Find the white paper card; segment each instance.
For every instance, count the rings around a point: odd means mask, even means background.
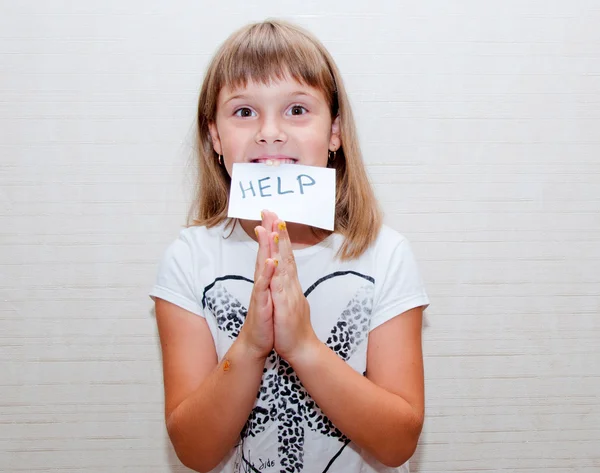
[[[294,164],[269,165],[258,163],[235,163],[233,167],[228,212],[228,217],[255,220],[261,220],[260,213],[263,209],[275,212],[282,220],[305,224],[328,230],[334,230],[335,200],[336,186],[335,169]]]

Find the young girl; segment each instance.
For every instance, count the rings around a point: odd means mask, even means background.
[[[305,30],[278,20],[245,26],[222,45],[210,64],[200,94],[198,114],[200,180],[191,223],[169,247],[160,266],[156,284],[152,290],[162,350],[167,430],[177,455],[186,466],[201,472],[408,472],[408,458],[414,453],[424,420],[424,386],[421,341],[422,312],[429,302],[407,240],[383,224],[362,162],[350,106],[336,65],[324,47]],[[337,177],[335,229],[334,233],[280,220],[274,213],[264,210],[261,221],[227,219],[229,186],[233,164],[254,162],[271,164],[292,163],[335,168]]]

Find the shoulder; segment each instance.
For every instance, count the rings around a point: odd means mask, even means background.
[[[407,241],[407,238],[401,233],[385,224],[383,224],[379,232],[377,240],[379,240],[384,243],[390,244],[400,244]]]
[[[375,266],[379,272],[380,278],[382,274],[394,273],[398,278],[401,272],[406,276],[409,274],[417,275],[419,274],[417,258],[414,251],[413,246],[407,237],[401,233],[389,227],[384,225],[381,229],[375,242],[372,255]]]
[[[192,226],[181,229],[175,242],[180,242],[187,245],[191,248],[198,249],[210,249],[220,244],[224,240],[228,233],[225,222],[213,227],[209,228],[205,226]]]
[[[401,233],[385,224],[382,224],[377,232],[376,236],[366,250],[357,257],[348,261],[360,264],[375,260],[376,262],[380,263],[382,258],[391,253],[396,253],[405,249],[410,250],[410,245],[408,239]],[[332,246],[337,255],[348,237],[335,232]]]
[[[427,307],[429,302],[420,272],[418,263],[408,238],[390,227],[383,226],[376,240],[374,258],[376,289],[375,295],[377,308],[373,317],[372,328],[395,316],[417,306]]]
[[[204,226],[192,226],[180,229],[176,238],[170,243],[166,249],[164,257],[165,260],[174,260],[185,266],[196,264],[204,265],[208,263],[212,260],[212,255],[219,254],[222,243],[225,241],[226,231],[224,223],[211,228]]]
[[[373,244],[372,249],[375,254],[379,255],[400,249],[410,249],[410,244],[407,238],[403,234],[384,224],[380,229],[378,235]]]

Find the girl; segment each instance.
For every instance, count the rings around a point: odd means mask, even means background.
[[[336,65],[324,47],[305,30],[278,20],[249,25],[232,35],[219,49],[208,68],[199,98],[198,121],[201,169],[197,200],[191,212],[192,222],[169,247],[160,266],[156,284],[152,290],[162,350],[167,431],[178,456],[185,465],[200,472],[408,472],[407,460],[414,453],[424,420],[424,387],[421,342],[422,312],[429,302],[407,240],[383,224],[362,162],[350,106]],[[263,211],[261,221],[227,220],[228,196],[233,163],[253,162],[272,164],[291,163],[335,168],[337,178],[335,232],[325,232],[305,225],[282,222],[273,212]]]

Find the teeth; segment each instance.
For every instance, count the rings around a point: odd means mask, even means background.
[[[294,164],[296,161],[293,159],[259,159],[252,162],[258,163],[262,163],[271,166],[277,166],[283,164]]]

